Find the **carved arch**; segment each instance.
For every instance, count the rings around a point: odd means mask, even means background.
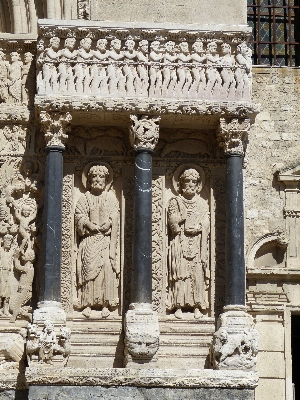
[[[274,232],[268,233],[258,239],[254,244],[250,250],[248,254],[247,261],[247,269],[253,269],[256,267],[255,264],[257,257],[262,256],[265,251],[270,253],[278,248],[282,250],[281,253],[285,253],[288,245],[288,240],[282,231],[278,231]]]

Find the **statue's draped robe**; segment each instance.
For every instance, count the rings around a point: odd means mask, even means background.
[[[75,212],[75,221],[78,233],[81,238],[77,260],[77,274],[79,289],[79,294],[81,298],[81,305],[85,307],[109,305],[113,308],[119,304],[119,296],[118,292],[119,280],[116,271],[119,271],[118,261],[116,256],[113,266],[110,257],[110,250],[116,254],[117,250],[117,242],[119,218],[119,206],[118,201],[113,191],[104,191],[101,195],[95,196],[88,192],[79,198]],[[90,221],[100,226],[105,222],[109,221],[110,227],[107,231],[103,231],[96,233],[90,232],[85,225]]]
[[[209,276],[208,261],[209,214],[209,209],[206,201],[197,195],[191,200],[186,199],[181,195],[170,199],[168,210],[168,221],[171,232],[168,257],[169,275],[169,309],[188,307],[199,307],[204,310],[209,307],[208,300],[208,295],[206,281]],[[188,232],[194,228],[199,229],[199,233],[193,234]],[[176,231],[178,226],[178,233]]]

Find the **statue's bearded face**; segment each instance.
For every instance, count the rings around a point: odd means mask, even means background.
[[[194,170],[188,170],[183,173],[180,179],[180,183],[182,192],[182,195],[187,198],[191,198],[197,193],[199,181],[200,178],[198,172]]]
[[[105,173],[101,172],[96,170],[97,171],[92,171],[89,176],[90,180],[91,189],[92,193],[100,193],[105,189],[106,183],[106,177]]]

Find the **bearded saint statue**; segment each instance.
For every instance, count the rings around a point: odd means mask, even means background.
[[[119,209],[119,203],[114,191],[110,187],[110,172],[107,166],[103,165],[93,165],[89,170],[87,176],[87,185],[88,191],[79,198],[75,211],[75,223],[80,240],[77,259],[77,277],[79,301],[79,305],[83,310],[83,316],[90,317],[92,307],[96,309],[102,309],[102,318],[107,318],[110,314],[119,304],[119,281],[120,269],[119,260],[117,260],[117,250],[120,212]]]

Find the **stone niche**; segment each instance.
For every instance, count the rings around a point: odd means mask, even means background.
[[[199,368],[210,367],[209,349],[214,327],[215,316],[222,312],[224,300],[224,231],[225,227],[224,188],[225,158],[220,157],[213,129],[170,129],[162,128],[159,140],[153,155],[152,214],[152,265],[153,309],[159,313],[160,345],[156,363],[158,368],[176,368],[179,361],[185,368]],[[63,219],[62,290],[62,301],[72,333],[72,351],[68,365],[72,367],[100,368],[124,367],[124,342],[122,325],[123,317],[129,306],[131,294],[131,272],[132,268],[134,155],[129,142],[128,128],[119,121],[119,125],[109,126],[76,125],[72,127],[64,156],[63,201]],[[179,180],[184,171],[191,168],[200,180],[196,202],[190,205],[180,193]],[[201,234],[183,237],[180,243],[172,231],[174,218],[180,218],[179,213],[184,214],[185,222],[179,222],[180,229],[191,229],[196,220],[202,226]],[[106,200],[97,200],[91,194],[91,184],[92,174],[99,174],[106,174]],[[179,261],[191,272],[178,271],[178,274],[188,274],[185,286],[180,286],[174,272]],[[88,231],[90,222],[105,224],[106,217],[110,222],[108,228],[101,233]],[[182,246],[183,259],[176,258],[176,246]],[[95,259],[101,259],[100,274],[96,272]],[[175,300],[179,289],[187,300]],[[90,280],[91,284],[85,282],[89,273],[98,275]],[[179,311],[175,304],[179,301],[183,304]],[[184,350],[177,352],[185,341]],[[98,211],[101,207],[106,210],[104,214]]]

